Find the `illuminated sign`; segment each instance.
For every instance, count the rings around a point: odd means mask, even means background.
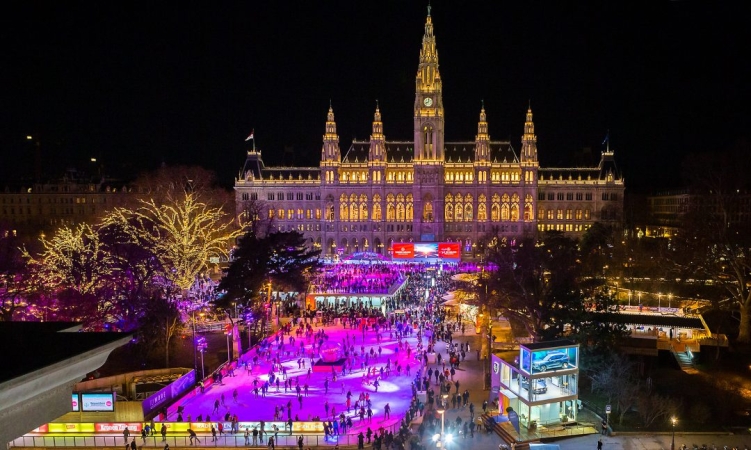
[[[427,259],[441,259],[457,261],[461,260],[461,247],[460,243],[446,242],[420,242],[418,243],[393,243],[391,249],[393,259],[412,259],[416,260]]]
[[[169,404],[181,396],[185,392],[195,386],[196,380],[195,370],[191,370],[157,392],[148,397],[142,402],[142,407],[145,418],[150,416],[163,407]]]
[[[293,427],[292,432],[295,433],[309,432],[310,433],[323,433],[323,422],[293,422]]]
[[[136,432],[140,433],[142,429],[142,423],[94,423],[95,432],[117,432],[119,433],[125,430],[126,426],[131,433]]]
[[[459,243],[438,243],[438,257],[446,259],[460,259],[461,255],[461,248]]]
[[[81,393],[81,411],[88,412],[110,412],[114,411],[114,398],[112,393]]]
[[[73,393],[72,396],[72,410],[73,412],[77,412],[80,411],[79,402],[79,397],[77,393]]]
[[[392,247],[393,253],[393,257],[396,259],[413,259],[415,255],[415,248],[413,243],[394,243]]]
[[[415,243],[414,246],[414,250],[415,258],[434,258],[438,257],[438,253],[439,243]]]
[[[95,429],[94,423],[50,423],[46,425],[48,426],[47,432],[52,433],[93,433]]]

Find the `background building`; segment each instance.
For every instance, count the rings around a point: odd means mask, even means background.
[[[369,251],[385,254],[394,242],[446,241],[460,242],[465,256],[471,254],[473,244],[490,232],[511,238],[547,230],[559,230],[575,236],[582,234],[595,220],[619,228],[622,220],[624,181],[615,164],[613,153],[608,146],[596,167],[576,168],[539,168],[537,144],[531,107],[527,109],[520,149],[515,149],[510,141],[495,141],[490,138],[484,105],[480,108],[477,134],[473,140],[445,141],[445,118],[442,96],[443,91],[432,21],[428,14],[418,65],[413,115],[414,135],[410,140],[386,141],[380,108],[376,105],[370,140],[354,141],[342,157],[333,108],[329,107],[319,167],[266,167],[256,147],[248,152],[246,162],[235,183],[237,210],[242,220],[251,211],[264,219],[271,219],[278,230],[298,230],[305,233],[312,245],[323,249],[325,255]]]
[[[69,173],[62,178],[48,181],[23,184],[7,185],[0,193],[0,229],[14,230],[23,235],[31,235],[41,232],[49,232],[62,225],[72,225],[80,223],[94,223],[108,210],[118,206],[122,206],[134,196],[132,187],[121,182],[106,180],[93,181],[87,178],[73,176]]]

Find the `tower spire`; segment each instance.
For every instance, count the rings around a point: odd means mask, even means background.
[[[522,156],[521,158],[522,162],[530,162],[537,163],[537,149],[536,145],[537,139],[534,128],[533,115],[531,108],[531,101],[530,101],[526,115],[526,119],[524,127],[524,133],[522,137]]]
[[[322,162],[340,162],[341,158],[341,153],[339,147],[339,136],[337,135],[335,118],[332,105],[330,101],[325,128],[325,133],[323,137]]]
[[[414,161],[442,161],[444,156],[444,140],[443,136],[444,128],[444,113],[442,101],[442,84],[439,71],[438,58],[430,7],[426,19],[416,78],[416,91],[414,109]]]
[[[481,108],[478,126],[478,134],[476,135],[475,148],[475,162],[490,162],[490,148],[489,144],[490,138],[488,132],[488,127],[485,109],[484,108],[484,100],[481,101]]]
[[[370,137],[369,159],[370,161],[385,162],[385,137],[383,133],[383,125],[377,99],[376,101],[376,109],[374,114],[374,118],[372,126],[372,133]]]

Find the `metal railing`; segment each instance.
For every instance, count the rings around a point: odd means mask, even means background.
[[[26,435],[9,442],[9,447],[104,447],[123,447],[127,441],[121,436],[106,435],[72,436],[34,436]],[[242,434],[232,434],[224,433],[213,441],[211,435],[198,435],[196,444],[205,445],[213,445],[225,447],[267,447],[269,434],[264,434],[262,441],[259,437],[255,442],[251,434],[247,444]],[[127,439],[128,444],[134,437],[139,447],[155,447],[163,448],[165,443],[174,448],[193,445],[188,435],[176,436],[167,436],[165,440],[158,435],[146,437],[145,441],[139,436],[133,436]],[[303,443],[305,447],[344,445],[358,445],[358,436],[354,434],[338,435],[338,439],[319,435],[303,435]],[[297,447],[298,443],[298,435],[278,434],[275,440],[276,446]]]

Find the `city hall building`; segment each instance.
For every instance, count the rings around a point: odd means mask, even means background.
[[[388,255],[394,242],[459,242],[464,257],[471,257],[479,239],[491,233],[511,238],[549,230],[559,230],[574,237],[579,236],[595,221],[620,229],[623,207],[624,181],[615,164],[614,153],[607,148],[596,167],[544,168],[539,166],[532,110],[528,108],[518,151],[510,141],[490,140],[484,107],[479,112],[477,133],[473,140],[447,141],[444,136],[445,124],[438,56],[431,17],[428,13],[417,70],[413,116],[414,132],[412,138],[396,141],[386,140],[381,114],[376,104],[370,140],[354,141],[342,154],[333,108],[328,109],[319,167],[266,167],[258,150],[250,150],[235,184],[237,211],[241,220],[247,220],[250,210],[261,219],[272,219],[274,228],[283,231],[295,229],[305,233],[312,246],[322,249],[324,255],[346,254],[367,251]]]

